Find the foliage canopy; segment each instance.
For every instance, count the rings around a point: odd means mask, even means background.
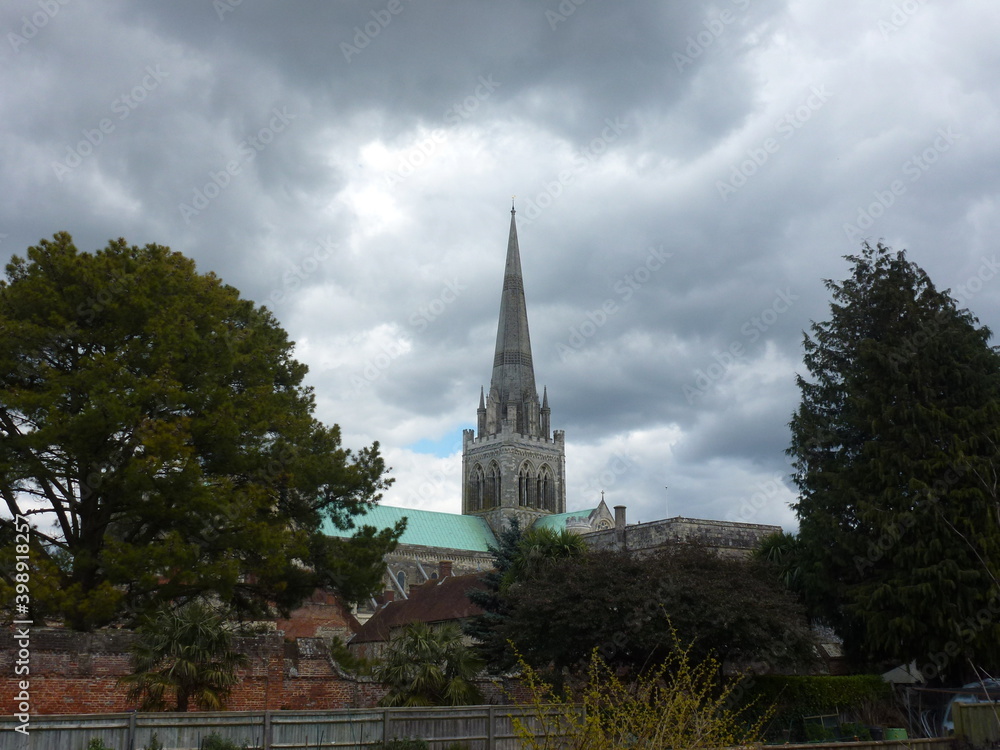
[[[813,643],[800,605],[761,564],[748,559],[724,557],[697,545],[678,545],[641,558],[625,552],[595,551],[554,562],[536,576],[512,587],[508,595],[509,615],[498,630],[532,666],[579,671],[595,649],[608,664],[640,670],[659,663],[671,654],[677,637],[690,645],[693,658],[706,660],[711,655],[739,667],[762,661],[772,665],[808,664],[814,657]]]
[[[829,320],[813,324],[803,340],[809,377],[797,378],[802,400],[791,421],[791,454],[800,496],[795,508],[801,524],[797,554],[802,587],[811,608],[838,628],[852,652],[859,657],[917,663],[927,677],[961,673],[970,658],[991,667],[1000,666],[1000,618],[1000,589],[995,578],[1000,562],[1000,500],[997,493],[1000,426],[1000,356],[988,343],[990,332],[946,292],[938,291],[921,268],[883,245],[864,245],[860,254],[846,257],[853,267],[844,282],[826,281],[832,295]]]
[[[183,602],[208,593],[242,613],[259,614],[271,603],[286,612],[319,586],[330,587],[352,601],[379,587],[384,554],[393,547],[401,529],[382,531],[364,526],[350,539],[333,539],[320,532],[326,522],[346,531],[389,483],[377,443],[353,453],[342,447],[339,429],[316,421],[312,390],[302,384],[307,368],[292,357],[293,345],[267,309],[258,307],[211,274],[198,274],[191,260],[160,245],[129,246],[121,239],[94,253],[79,253],[68,234],[60,233],[9,262],[0,290],[0,496],[12,517],[26,517],[32,525],[32,605],[35,616],[62,616],[73,628],[88,629],[156,610],[163,602]],[[10,601],[11,568],[5,565],[1,595]],[[0,520],[0,535],[13,534],[12,519]]]

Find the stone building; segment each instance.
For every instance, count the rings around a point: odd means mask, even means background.
[[[543,527],[581,534],[592,547],[627,549],[640,554],[683,541],[697,541],[726,554],[745,554],[764,537],[781,529],[777,526],[675,518],[628,526],[623,505],[611,512],[603,501],[595,508],[567,511],[564,431],[553,430],[547,388],[539,396],[534,372],[515,214],[512,206],[490,390],[481,389],[475,429],[463,430],[461,515],[379,505],[358,521],[386,529],[405,516],[408,524],[397,549],[388,557],[385,590],[398,599],[407,599],[411,588],[453,574],[458,576],[487,570],[493,562],[488,547],[496,545],[496,535],[516,517],[522,528]],[[384,599],[358,611],[360,620],[384,606]],[[331,527],[330,534],[345,534]]]
[[[542,517],[566,512],[565,461],[565,436],[562,430],[552,431],[547,388],[540,401],[535,381],[524,289],[514,211],[512,206],[511,218],[491,383],[488,396],[481,389],[476,430],[463,430],[462,514],[482,516],[495,532],[504,528],[512,517],[517,517],[525,529]]]

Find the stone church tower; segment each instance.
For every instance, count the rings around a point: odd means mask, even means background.
[[[511,517],[519,518],[522,528],[529,528],[537,518],[566,511],[565,474],[565,443],[563,430],[551,431],[547,389],[540,403],[535,384],[514,210],[512,206],[510,228],[491,384],[488,395],[481,390],[476,430],[463,430],[463,514],[482,516],[497,534],[507,526]]]

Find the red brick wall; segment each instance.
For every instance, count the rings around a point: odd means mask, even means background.
[[[11,631],[0,632],[0,713],[8,715],[16,713],[15,701],[21,680],[28,679],[32,714],[117,712],[137,708],[125,701],[125,690],[117,685],[118,678],[129,673],[129,651],[134,635],[124,630],[84,634],[58,629],[32,629],[30,633],[30,675],[15,676],[16,645]],[[234,710],[290,709],[329,709],[373,706],[385,691],[380,686],[352,679],[339,673],[330,659],[324,642],[319,639],[301,638],[296,642],[286,643],[280,634],[238,639],[238,648],[249,657],[249,664],[241,673],[241,680],[227,702],[227,709]]]

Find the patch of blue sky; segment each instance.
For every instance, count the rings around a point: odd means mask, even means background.
[[[416,453],[427,454],[442,458],[462,452],[462,429],[474,427],[470,425],[463,425],[453,432],[448,433],[439,439],[433,440],[425,438],[406,446],[407,449]]]

